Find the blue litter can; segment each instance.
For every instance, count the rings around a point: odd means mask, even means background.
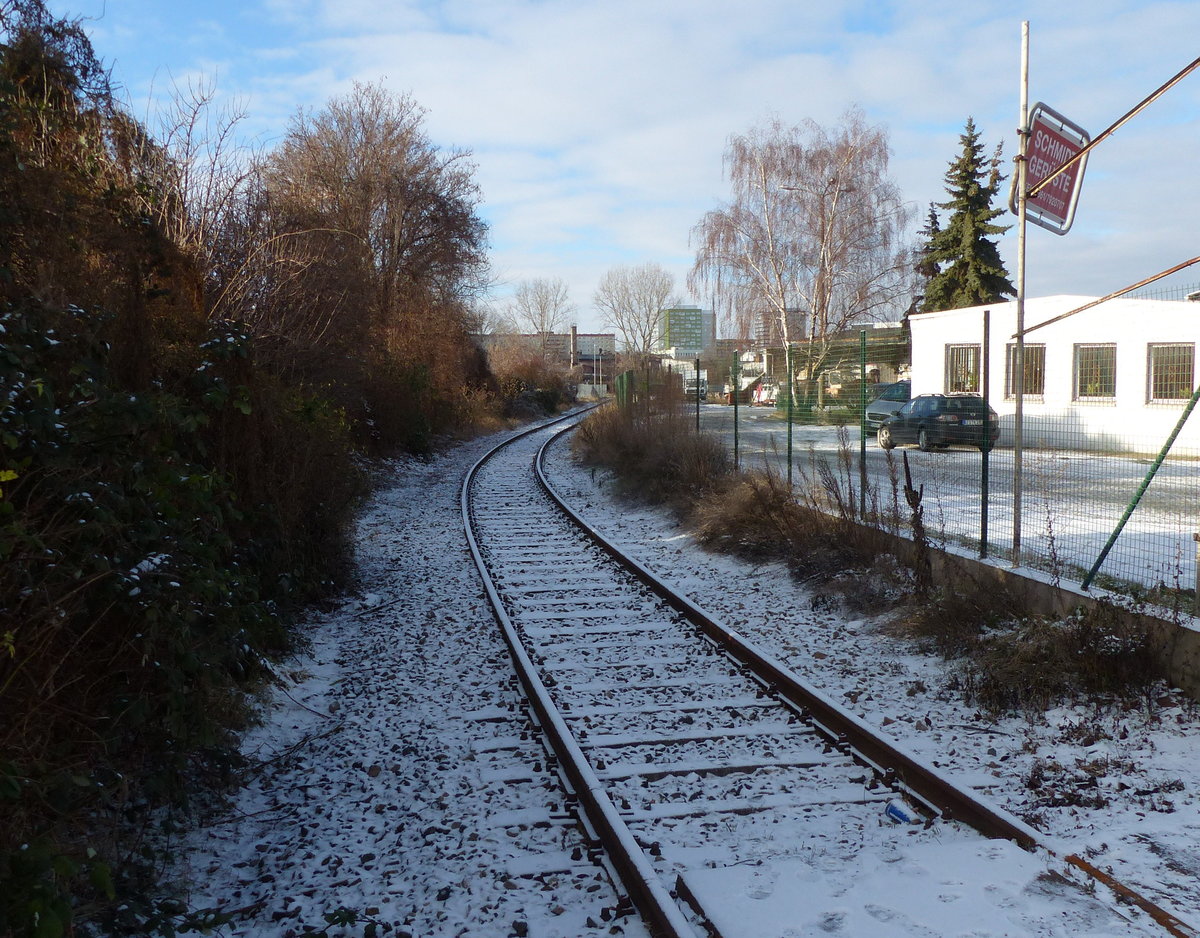
[[[900,799],[891,799],[886,805],[884,813],[887,818],[898,824],[917,824],[922,823],[922,819],[907,803]]]

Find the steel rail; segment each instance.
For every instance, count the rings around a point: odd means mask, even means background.
[[[794,674],[785,665],[675,591],[644,565],[629,557],[565,502],[550,483],[545,471],[545,455],[551,443],[574,428],[574,424],[560,430],[540,448],[534,463],[538,481],[548,496],[592,541],[679,613],[689,619],[730,656],[748,668],[773,692],[808,714],[835,742],[846,744],[860,758],[943,818],[960,821],[989,837],[1010,840],[1026,850],[1041,851],[1077,869],[1112,892],[1121,901],[1134,905],[1176,938],[1200,938],[1200,932],[1170,912],[1101,871],[1081,857],[1050,846],[1039,832],[1002,808],[962,788],[932,766],[909,753]]]
[[[479,459],[466,474],[461,492],[461,506],[468,545],[528,699],[570,785],[589,822],[600,838],[622,884],[653,934],[662,938],[697,938],[697,934],[670,893],[666,890],[599,780],[541,679],[505,609],[494,582],[481,554],[472,525],[471,488],[480,469],[494,456],[510,443],[577,415],[571,414],[526,430],[495,447]]]

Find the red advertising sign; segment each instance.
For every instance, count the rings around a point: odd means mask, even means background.
[[[1027,191],[1032,191],[1044,180],[1083,149],[1091,139],[1085,130],[1039,102],[1031,111],[1027,147]],[[1086,156],[1061,173],[1027,201],[1027,220],[1058,234],[1065,234],[1072,225],[1087,158]],[[1015,214],[1018,210],[1016,195],[1017,174],[1014,173],[1009,206]]]

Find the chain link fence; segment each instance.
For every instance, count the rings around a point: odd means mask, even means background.
[[[942,324],[939,328],[940,381],[931,382],[926,361],[923,387],[937,384],[940,395],[981,394],[999,414],[998,440],[988,453],[976,445],[903,446],[891,451],[880,448],[875,427],[868,424],[872,399],[896,383],[880,379],[908,377],[898,339],[862,335],[852,367],[841,354],[810,376],[795,366],[804,356],[793,349],[794,396],[789,398],[786,363],[772,374],[762,366],[762,356],[732,355],[720,375],[710,366],[705,403],[681,403],[704,431],[721,436],[743,469],[767,467],[801,487],[821,488],[838,479],[841,501],[850,493],[863,518],[890,526],[905,515],[901,461],[906,453],[915,487],[923,490],[924,520],[932,538],[947,548],[1014,563],[1052,581],[1105,588],[1192,614],[1197,596],[1197,533],[1200,529],[1200,417],[1190,414],[1196,399],[1195,344],[1146,330],[1136,343],[1072,342],[1065,350],[1051,338],[1026,344],[1021,453],[1014,448],[1016,426],[1014,378],[1016,358],[1007,322],[971,343]],[[1116,395],[1141,390],[1145,399],[1119,422]],[[1069,396],[1072,406],[1046,406],[1057,394]],[[914,355],[913,376],[920,379],[921,358]],[[1102,323],[1087,330],[1098,338],[1105,334]],[[1067,382],[1066,391],[1051,389],[1053,381]]]

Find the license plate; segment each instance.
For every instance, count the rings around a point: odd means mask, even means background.
[[[984,423],[982,419],[964,419],[962,422],[963,425],[970,426],[980,426]]]

